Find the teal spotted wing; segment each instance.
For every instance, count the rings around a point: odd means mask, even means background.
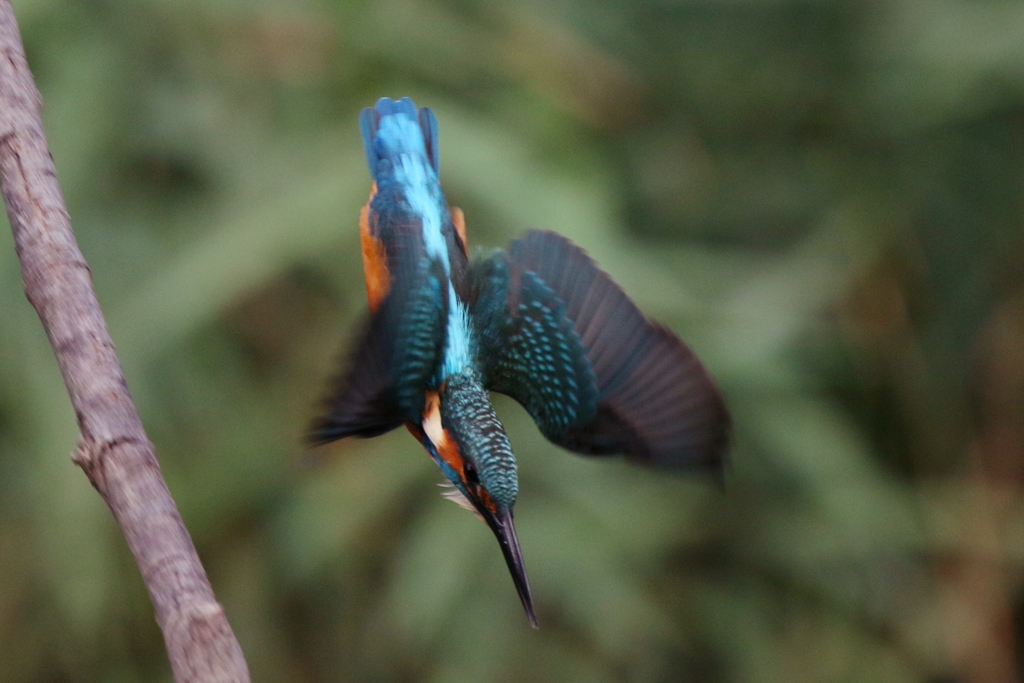
[[[372,437],[386,432],[406,422],[419,423],[424,403],[424,392],[437,370],[445,340],[448,299],[442,293],[448,282],[440,263],[419,255],[407,256],[405,250],[398,250],[396,257],[390,260],[393,283],[391,291],[365,326],[346,369],[335,382],[334,390],[327,401],[324,415],[314,422],[308,435],[310,444],[318,445],[349,436]]]
[[[482,362],[490,389],[512,396],[526,407],[548,439],[570,450],[589,455],[623,454],[636,461],[671,466],[695,466],[720,472],[728,443],[730,420],[719,391],[694,353],[669,330],[648,320],[618,286],[579,248],[556,233],[535,231],[512,243],[507,254],[499,252],[472,265],[473,284],[478,291],[473,314],[478,320]],[[561,382],[553,387],[550,382],[554,376]],[[559,348],[556,355],[545,350]]]
[[[596,380],[571,322],[565,315],[565,305],[550,287],[532,273],[523,273],[517,279],[515,292],[510,292],[511,276],[507,253],[498,250],[490,258],[474,262],[470,271],[471,289],[477,293],[471,316],[475,326],[484,382],[488,389],[512,396],[527,409],[544,435],[556,442],[571,428],[584,425],[596,416],[598,392]]]

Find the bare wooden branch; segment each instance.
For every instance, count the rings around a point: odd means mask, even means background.
[[[213,591],[162,475],[134,405],[91,283],[91,273],[75,241],[40,119],[40,97],[29,69],[10,0],[0,0],[0,185],[13,233],[28,299],[36,309],[52,345],[78,420],[82,441],[73,457],[112,511],[137,562],[155,608],[157,622],[163,632],[175,679],[178,683],[243,682],[250,680],[243,655]]]

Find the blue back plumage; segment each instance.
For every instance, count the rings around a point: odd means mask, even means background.
[[[404,253],[418,253],[421,247],[430,261],[439,263],[443,271],[441,305],[446,311],[445,333],[438,338],[444,343],[442,376],[459,371],[471,363],[473,344],[465,306],[457,298],[451,276],[464,265],[453,266],[453,258],[465,257],[453,251],[455,237],[449,211],[438,178],[439,167],[436,119],[429,108],[417,108],[410,98],[395,100],[381,98],[373,108],[366,108],[361,115],[361,127],[368,166],[378,188],[372,207],[385,231],[419,226],[416,248],[402,247]],[[397,245],[401,238],[382,234],[382,240]]]
[[[449,252],[450,217],[438,177],[437,128],[436,120],[428,108],[418,109],[410,98],[395,101],[382,97],[374,107],[365,109],[361,115],[361,127],[368,166],[378,188],[378,194],[374,201],[374,210],[383,215],[390,215],[394,224],[405,224],[412,220],[419,221],[423,240],[428,256],[442,262],[446,275],[451,271]]]

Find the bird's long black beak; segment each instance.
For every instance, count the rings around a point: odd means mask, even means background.
[[[536,629],[538,627],[525,567],[517,537],[511,510],[504,513],[493,513],[487,512],[483,517],[497,537],[504,557],[512,576],[516,588],[531,626]]]

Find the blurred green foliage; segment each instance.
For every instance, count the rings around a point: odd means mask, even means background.
[[[1024,545],[1024,283],[1021,194],[1024,177],[1024,5],[1014,1],[628,0],[359,0],[353,1],[15,0],[29,57],[44,97],[47,129],[68,206],[135,397],[177,501],[258,681],[503,682],[1011,681],[1015,679]],[[386,94],[435,108],[440,124],[442,177],[450,203],[466,209],[470,243],[498,247],[531,226],[558,230],[584,246],[650,315],[674,327],[705,359],[735,414],[735,446],[724,492],[702,481],[569,456],[544,442],[518,405],[498,400],[521,463],[520,538],[538,605],[541,631],[529,629],[491,533],[476,519],[437,496],[438,471],[407,433],[334,445],[321,468],[300,468],[301,434],[365,307],[355,221],[369,188],[356,121],[358,111]],[[23,296],[8,230],[0,271],[0,681],[167,681],[171,676],[144,587],[110,514],[68,457],[76,441],[75,421],[43,332]]]

